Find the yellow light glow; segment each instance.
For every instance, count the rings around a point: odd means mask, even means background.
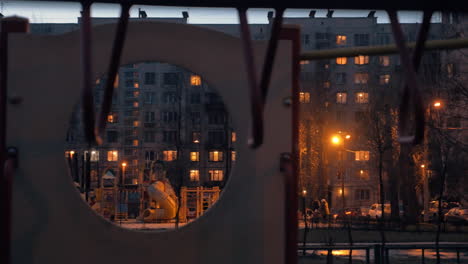
[[[127,165],[128,164],[124,162],[121,164],[124,169]]]
[[[350,215],[351,213],[352,212],[348,211],[344,213],[347,215]]]
[[[70,151],[69,154],[70,152],[70,157],[74,157],[73,156],[75,153],[75,151]]]
[[[440,107],[442,106],[440,105],[442,105],[440,101],[435,101],[437,102],[434,102],[433,106],[437,108]]]
[[[422,163],[421,168],[425,168],[425,165],[423,164]]]
[[[343,193],[342,189],[339,189],[339,194],[341,195]]]
[[[341,143],[341,141],[340,137],[336,136],[333,136],[331,139],[332,144],[337,145]]]
[[[350,139],[351,137],[351,135],[346,135],[345,137],[346,139]]]
[[[365,172],[362,170],[360,170],[360,174],[363,174]]]
[[[303,195],[306,195],[307,193],[307,191],[305,189],[302,191]]]

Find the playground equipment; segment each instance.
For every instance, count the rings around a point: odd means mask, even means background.
[[[175,218],[177,210],[178,205],[177,198],[169,182],[165,181],[157,181],[153,184],[147,187],[148,195],[150,199],[150,206],[154,201],[155,206],[145,210],[142,217],[144,222],[149,222],[161,220],[170,220]]]

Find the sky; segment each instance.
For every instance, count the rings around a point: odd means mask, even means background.
[[[32,23],[77,23],[77,18],[80,14],[81,7],[79,3],[63,2],[33,1],[24,1],[16,0],[0,1],[0,13],[6,16],[16,15],[29,18]],[[198,24],[233,24],[238,23],[238,19],[236,10],[232,8],[203,8],[181,7],[143,6],[133,6],[130,13],[131,17],[138,17],[138,8],[144,9],[149,17],[182,17],[181,11],[189,11],[189,23]],[[92,7],[92,17],[119,17],[120,5],[96,3]],[[249,23],[268,23],[267,17],[267,13],[271,9],[249,9],[248,14]],[[412,23],[421,22],[422,16],[421,12],[405,11],[399,12],[400,21],[404,23]],[[369,10],[337,10],[333,13],[335,17],[362,17],[367,16]],[[307,17],[311,9],[288,9],[285,13],[285,17]],[[379,23],[389,23],[388,17],[384,11],[377,11],[376,15]],[[316,17],[325,17],[327,10],[317,10]],[[436,13],[431,21],[436,22],[440,22],[440,14]]]

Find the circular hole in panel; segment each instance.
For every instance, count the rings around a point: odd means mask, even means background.
[[[119,68],[118,78],[114,85],[114,94],[111,111],[107,117],[107,125],[104,136],[104,143],[100,146],[90,147],[85,141],[80,103],[73,113],[66,138],[65,157],[73,180],[83,200],[98,214],[109,221],[124,228],[144,230],[160,230],[176,228],[187,224],[197,219],[217,201],[226,183],[237,156],[234,146],[236,134],[232,127],[232,120],[220,95],[198,75],[180,67],[166,63],[152,62],[124,65]],[[96,80],[94,91],[95,113],[100,112],[106,80],[101,78]]]

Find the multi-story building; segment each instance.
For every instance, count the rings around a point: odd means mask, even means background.
[[[379,184],[378,165],[379,155],[373,137],[379,137],[370,130],[370,114],[380,114],[379,120],[391,120],[402,85],[402,69],[398,54],[372,57],[362,55],[351,58],[339,58],[327,60],[301,62],[301,87],[300,98],[301,106],[300,153],[300,188],[306,189],[311,199],[327,199],[335,207],[353,207],[366,206],[378,202]],[[109,124],[107,132],[108,146],[103,154],[107,166],[117,171],[118,164],[111,160],[126,160],[129,165],[127,177],[136,179],[143,172],[142,182],[150,177],[144,172],[150,168],[148,160],[169,162],[175,152],[188,165],[193,164],[191,158],[197,159],[197,173],[185,172],[185,177],[200,178],[199,184],[215,183],[220,174],[212,171],[222,172],[222,178],[226,178],[235,156],[231,145],[235,135],[219,98],[213,94],[205,84],[193,85],[197,76],[173,66],[157,63],[143,63],[124,67],[120,71],[119,87],[113,110],[116,117],[108,117],[119,122]],[[285,18],[284,23],[301,25],[301,43],[303,51],[322,49],[393,44],[391,25],[378,23],[373,11],[366,17],[333,17],[333,11],[329,11],[326,17],[316,17],[313,10],[308,17]],[[424,87],[429,86],[440,72],[443,57],[437,52],[426,52],[421,73],[428,78],[421,78]],[[251,24],[252,39],[265,40],[269,38],[273,15],[272,11],[268,14],[269,24]],[[199,26],[239,36],[239,25],[208,24]],[[392,151],[383,155],[384,165],[383,176],[386,182],[395,172],[391,165]],[[415,41],[420,24],[402,24],[407,41]],[[443,23],[432,23],[428,39],[440,39],[444,37]],[[51,28],[45,33],[63,32],[65,26],[32,24],[32,28]],[[339,146],[332,145],[329,139],[334,135],[341,136],[344,143]],[[215,151],[223,153],[223,161],[212,161]],[[187,23],[188,13],[184,13],[183,18],[177,19],[176,23]],[[96,23],[114,22],[116,19],[98,19]],[[346,206],[340,202],[344,191]],[[200,143],[194,143],[199,136]],[[98,83],[97,94],[101,90]],[[154,105],[158,105],[158,110],[154,110]],[[157,148],[161,152],[151,152]]]

